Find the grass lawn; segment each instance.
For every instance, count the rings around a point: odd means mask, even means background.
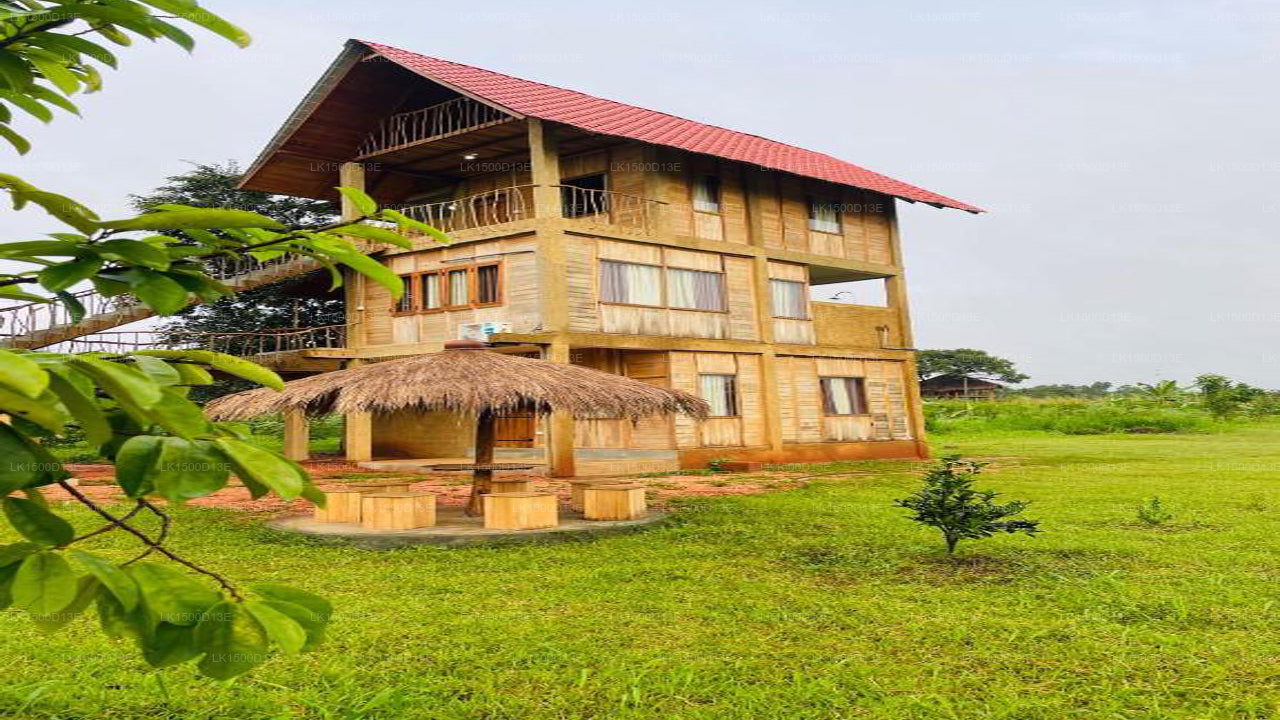
[[[910,523],[890,503],[917,483],[904,465],[850,464],[857,475],[792,491],[708,500],[689,505],[672,526],[632,536],[510,549],[363,551],[326,548],[270,535],[251,517],[210,510],[182,510],[173,546],[242,581],[276,580],[327,594],[339,609],[328,643],[317,653],[277,658],[231,685],[198,679],[188,667],[166,670],[161,684],[128,649],[107,640],[85,619],[47,638],[13,612],[2,614],[0,716],[56,718],[407,718],[463,719],[792,718],[1274,718],[1280,711],[1280,634],[1275,618],[1280,570],[1280,427],[1255,426],[1218,434],[1083,436],[1016,435],[942,438],[935,450],[1001,458],[982,484],[1035,502],[1029,517],[1042,519],[1045,535],[1004,537],[960,546],[964,559],[953,565],[939,556],[940,538]],[[1179,514],[1169,527],[1148,527],[1137,521],[1135,506],[1157,494]]]

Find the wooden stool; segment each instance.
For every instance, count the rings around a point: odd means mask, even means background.
[[[405,530],[434,526],[436,521],[436,495],[428,492],[405,492],[370,492],[361,494],[361,523],[364,528],[380,530]]]
[[[570,481],[571,491],[570,508],[581,512],[584,508],[584,493],[587,488],[598,485],[615,485],[619,483],[618,479],[596,478],[589,478]]]
[[[584,517],[589,520],[631,520],[643,517],[647,509],[645,486],[636,484],[618,484],[608,485],[599,484],[584,488]]]
[[[348,483],[347,487],[361,490],[363,492],[409,492],[414,481],[409,479],[394,479],[390,480],[384,480],[366,481]]]
[[[326,502],[326,508],[315,507],[315,520],[319,522],[340,523],[359,523],[361,519],[361,496],[365,491],[358,488],[342,488],[324,491]]]
[[[558,523],[556,495],[550,493],[528,492],[515,492],[511,493],[491,493],[483,495],[484,513],[484,527],[488,529],[523,530],[556,527]]]
[[[490,487],[490,494],[497,494],[519,492],[532,492],[532,481],[525,479],[512,479],[496,480],[491,480]]]

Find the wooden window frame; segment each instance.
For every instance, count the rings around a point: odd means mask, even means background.
[[[596,258],[597,304],[604,305],[667,310],[681,312],[691,312],[729,314],[729,289],[727,273],[724,267],[724,257],[720,256],[721,270],[715,271],[678,265],[670,265],[663,263],[654,263],[638,262],[608,258]],[[662,304],[656,305],[600,300],[600,264],[606,262],[651,267],[657,268],[660,272],[660,291]],[[722,303],[724,309],[718,310],[673,307],[669,305],[668,279],[667,271],[671,269],[720,274],[722,278],[721,287],[723,292]]]
[[[866,378],[859,376],[819,376],[819,387],[823,408],[823,414],[827,417],[865,417],[870,415],[866,386]],[[855,408],[855,412],[849,413],[838,413],[833,411],[834,404],[831,400],[828,390],[830,386],[827,380],[853,380],[853,386],[856,394],[850,396],[851,405]]]
[[[412,308],[400,311],[398,304],[392,303],[392,316],[403,316],[421,314],[427,314],[502,306],[505,302],[505,282],[502,261],[487,261],[399,275],[403,278],[412,278],[412,283],[417,290],[412,301]],[[478,302],[479,281],[478,281],[479,269],[485,267],[497,267],[496,276],[496,302]],[[467,271],[468,302],[461,304],[450,304],[449,283],[450,274],[459,271]],[[424,295],[421,291],[424,281],[429,276],[435,276],[440,306],[435,308],[423,308]]]
[[[807,229],[811,232],[815,232],[830,235],[843,236],[844,232],[844,225],[843,214],[840,209],[841,203],[837,201],[833,203],[836,208],[835,214],[836,230],[830,230],[821,229],[813,227],[816,219],[815,207],[823,200],[830,199],[825,196],[813,194],[806,195]]]
[[[805,304],[806,315],[800,316],[778,315],[773,307],[772,296],[771,290],[769,298],[771,317],[775,319],[784,319],[810,321],[813,319],[810,310],[810,306],[811,300],[808,296],[807,288],[811,286],[807,282],[782,278],[769,277],[769,283],[777,282],[788,283],[799,285],[805,289],[803,293]]]
[[[725,419],[742,418],[741,412],[740,391],[737,373],[716,373],[698,373],[699,395],[701,391],[701,381],[704,376],[709,376],[726,377],[730,379],[728,384],[729,388],[729,396],[732,413],[725,415],[708,415],[706,419]]]
[[[718,174],[706,172],[698,172],[692,174],[689,184],[689,203],[694,212],[710,215],[723,216],[724,212],[723,191],[723,180]],[[714,181],[716,211],[702,209],[697,206],[697,184],[708,179]]]

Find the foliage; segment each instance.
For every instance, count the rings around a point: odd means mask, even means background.
[[[1017,371],[1012,361],[994,356],[981,350],[963,348],[948,350],[920,350],[917,355],[917,371],[921,379],[942,375],[968,376],[1011,383],[1017,383],[1030,377]]]
[[[1148,525],[1155,526],[1164,525],[1173,519],[1175,515],[1171,509],[1164,505],[1158,496],[1153,496],[1137,507],[1137,518],[1142,522]]]
[[[1001,396],[1010,396],[1034,398],[1103,398],[1109,396],[1113,391],[1112,383],[1100,381],[1084,385],[1060,384],[1047,384],[1031,386],[1023,388],[1007,388],[1001,392]]]
[[[954,400],[935,400],[924,403],[927,431],[935,434],[982,433],[1013,431],[1045,432],[1078,435],[1118,433],[1166,433],[1207,431],[1212,427],[1209,416],[1195,408],[1157,408],[1123,398],[1098,400],[1078,399],[1032,399],[1014,398],[968,404]]]
[[[910,496],[894,501],[898,506],[912,511],[911,519],[919,524],[936,528],[942,532],[948,554],[954,554],[957,544],[963,539],[980,539],[990,537],[997,533],[1024,533],[1032,537],[1039,532],[1039,521],[1006,519],[1022,513],[1029,504],[1024,501],[1015,501],[1001,505],[993,501],[999,495],[992,491],[981,491],[973,489],[972,485],[986,463],[962,460],[957,454],[944,457],[923,475],[923,489]]]
[[[271,492],[285,499],[324,500],[300,466],[251,444],[236,425],[209,422],[189,397],[190,387],[210,384],[214,371],[278,389],[282,381],[270,371],[238,358],[205,351],[63,354],[0,349],[0,411],[13,420],[0,426],[0,492],[5,522],[22,540],[0,548],[0,605],[23,609],[42,630],[56,630],[94,604],[104,633],[135,641],[144,659],[156,668],[194,661],[202,674],[216,678],[235,677],[265,660],[271,646],[287,653],[310,649],[321,640],[330,612],[328,602],[307,592],[267,583],[244,588],[174,552],[169,546],[170,522],[164,508],[219,491],[235,474],[256,498]],[[86,311],[68,289],[87,281],[103,296],[131,295],[163,316],[173,314],[190,303],[213,301],[231,292],[204,270],[211,259],[247,255],[263,261],[287,252],[316,258],[339,284],[343,265],[386,286],[394,297],[401,292],[398,278],[347,238],[409,246],[397,232],[362,224],[369,217],[441,238],[438,231],[378,206],[359,190],[338,189],[364,216],[344,223],[295,226],[246,210],[166,203],[136,217],[107,221],[74,200],[36,188],[12,175],[0,174],[0,187],[11,196],[15,210],[35,204],[69,227],[44,239],[0,244],[0,298],[30,302],[60,302],[77,321]],[[98,64],[114,68],[116,58],[101,42],[128,45],[132,37],[169,40],[189,50],[192,38],[167,19],[184,19],[244,46],[249,40],[244,32],[188,0],[98,0],[94,2],[21,1],[0,3],[0,134],[22,154],[30,145],[10,127],[14,109],[50,121],[53,107],[76,112],[68,97],[100,87]],[[131,507],[125,515],[99,505],[79,490],[49,446],[78,432],[94,452],[115,463],[115,480]],[[42,490],[56,485],[89,510],[99,527],[78,531],[64,509],[48,504]],[[85,543],[110,534],[127,536],[143,548],[120,562],[87,551]],[[137,523],[148,515],[160,519],[159,529],[147,533]]]
[[[1213,374],[1206,374],[1196,377],[1195,384],[1200,393],[1200,405],[1216,419],[1224,420],[1236,415],[1245,410],[1249,403],[1266,395],[1265,391],[1250,386],[1244,383],[1233,381],[1221,375]]]
[[[177,333],[227,333],[338,325],[345,321],[345,304],[341,294],[333,291],[316,292],[317,278],[314,273],[250,289],[207,303],[192,305],[179,311],[176,318],[163,326],[162,330]],[[238,209],[253,212],[292,226],[313,226],[333,222],[339,211],[333,202],[276,195],[237,188],[242,170],[233,160],[223,164],[197,164],[188,172],[168,177],[165,184],[147,194],[131,196],[133,207],[141,212],[174,203],[197,207]],[[252,386],[236,379],[220,377],[211,385],[193,389],[192,398],[202,403],[219,396],[248,389]]]

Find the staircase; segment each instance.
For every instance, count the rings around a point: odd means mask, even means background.
[[[30,303],[0,308],[0,348],[38,349],[62,343],[150,317],[155,313],[130,295],[106,297],[91,289],[73,294],[86,309],[86,317],[73,323],[61,303]],[[316,260],[305,256],[287,255],[264,263],[244,257],[210,271],[210,275],[221,280],[235,291],[249,290],[322,269]]]

